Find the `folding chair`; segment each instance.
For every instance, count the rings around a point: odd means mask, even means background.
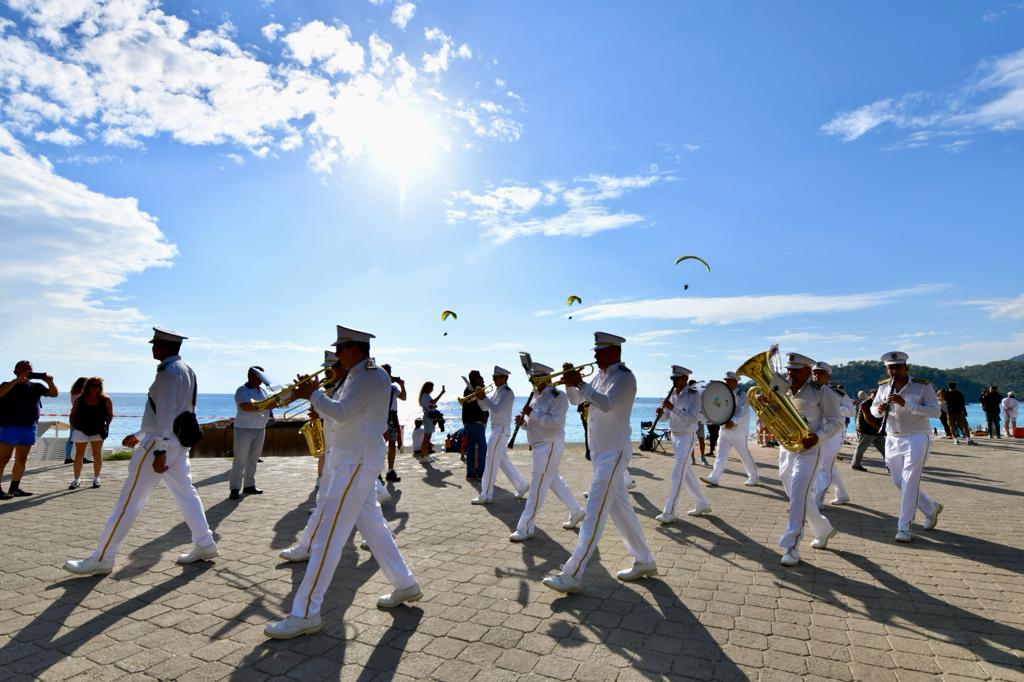
[[[651,430],[655,423],[651,421],[641,421],[641,425],[642,438],[639,446],[640,451],[653,452],[670,452],[664,447],[663,442],[670,434],[669,428]]]

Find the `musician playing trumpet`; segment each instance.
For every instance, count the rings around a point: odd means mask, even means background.
[[[711,507],[692,468],[690,459],[701,409],[699,392],[687,384],[692,370],[673,364],[671,375],[673,391],[658,410],[659,419],[666,411],[670,416],[670,427],[675,460],[667,499],[662,512],[656,518],[661,524],[671,524],[676,520],[675,509],[680,491],[684,486],[696,505],[686,513],[691,516],[699,516],[711,513]]]
[[[516,499],[522,499],[529,489],[529,484],[507,457],[507,443],[511,430],[514,393],[508,384],[509,370],[496,365],[493,372],[494,392],[493,397],[486,397],[483,387],[475,389],[478,406],[489,413],[490,429],[480,494],[470,502],[475,505],[484,505],[491,502],[499,469],[506,475],[516,490]]]
[[[566,505],[570,513],[569,520],[561,526],[566,529],[576,528],[584,517],[584,512],[561,476],[559,470],[560,461],[564,450],[565,423],[568,406],[568,399],[565,393],[552,386],[550,376],[554,369],[540,363],[532,363],[530,370],[535,390],[534,398],[516,418],[517,424],[527,431],[533,455],[529,493],[515,532],[508,536],[511,542],[521,542],[533,537],[535,530],[535,521],[549,489]]]

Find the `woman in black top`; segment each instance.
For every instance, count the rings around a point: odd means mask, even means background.
[[[92,485],[93,489],[101,486],[100,475],[102,464],[102,449],[103,443],[108,434],[109,425],[113,417],[112,402],[104,393],[102,378],[92,377],[85,382],[84,393],[73,403],[70,417],[72,428],[72,441],[75,446],[75,457],[73,465],[74,478],[69,486],[69,490],[80,488],[80,477],[87,444],[91,444],[94,475]]]

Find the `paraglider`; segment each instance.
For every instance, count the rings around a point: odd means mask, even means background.
[[[577,304],[582,304],[582,300],[579,296],[575,295],[570,295],[567,300],[567,306],[571,309],[572,305]],[[573,319],[571,314],[567,319]]]
[[[457,320],[458,318],[457,314],[453,311],[445,309],[441,314],[441,321],[443,322],[449,319]],[[443,336],[447,336],[448,334],[446,330],[443,334]]]
[[[675,266],[684,261],[691,259],[696,260],[703,264],[709,274],[711,270],[710,266],[707,261],[700,257],[695,255],[683,255],[675,260]],[[690,284],[686,283],[684,286],[684,291],[688,290]]]

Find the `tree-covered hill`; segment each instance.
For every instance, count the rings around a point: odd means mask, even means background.
[[[983,364],[951,369],[941,369],[914,364],[910,364],[910,375],[928,379],[938,388],[944,388],[949,381],[955,381],[969,402],[976,402],[983,386],[996,385],[1004,396],[1007,391],[1014,391],[1019,395],[1024,395],[1024,355],[1010,360],[996,361]],[[855,361],[842,365],[836,366],[832,379],[833,383],[844,385],[848,393],[855,396],[859,390],[869,390],[874,387],[887,376],[884,365],[879,361]]]

